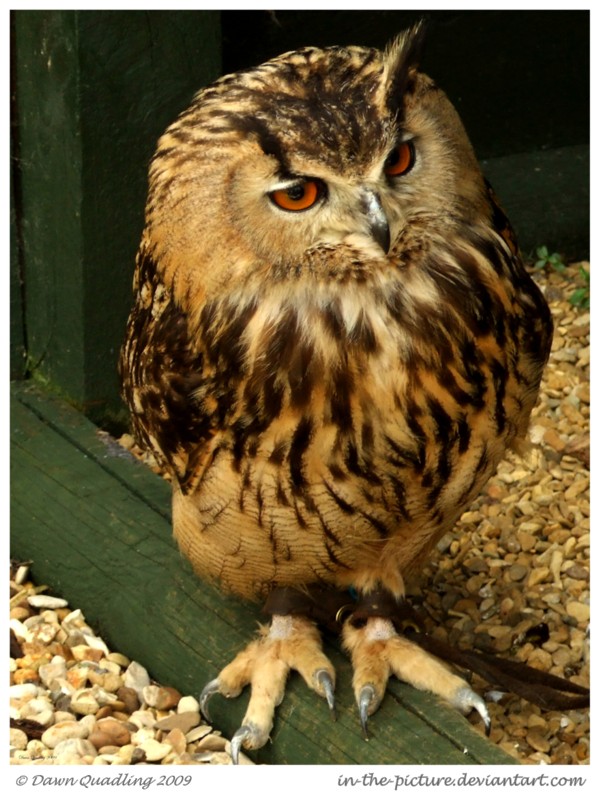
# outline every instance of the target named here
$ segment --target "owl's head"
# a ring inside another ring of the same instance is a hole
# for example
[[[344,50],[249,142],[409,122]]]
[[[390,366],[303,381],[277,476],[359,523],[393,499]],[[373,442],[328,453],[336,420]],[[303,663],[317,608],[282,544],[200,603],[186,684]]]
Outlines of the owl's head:
[[[428,226],[451,225],[453,220],[474,221],[482,214],[482,180],[473,151],[453,106],[432,80],[417,70],[423,28],[419,24],[400,36],[385,52],[361,47],[307,48],[285,54],[256,68],[225,76],[198,94],[193,103],[163,135],[151,167],[146,237],[163,270],[187,291],[201,282],[203,292],[236,282],[301,271],[306,265],[319,263],[319,253],[329,263],[379,263],[388,259],[401,259],[403,247],[425,235]]]

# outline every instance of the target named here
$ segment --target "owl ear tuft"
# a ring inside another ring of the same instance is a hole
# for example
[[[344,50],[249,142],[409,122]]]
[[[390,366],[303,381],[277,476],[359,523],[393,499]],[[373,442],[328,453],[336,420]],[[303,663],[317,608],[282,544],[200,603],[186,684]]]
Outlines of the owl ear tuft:
[[[425,37],[426,25],[424,20],[420,20],[411,27],[399,35],[387,48],[384,55],[385,71],[384,79],[385,87],[386,104],[392,111],[400,111],[404,94],[412,90],[419,63]]]

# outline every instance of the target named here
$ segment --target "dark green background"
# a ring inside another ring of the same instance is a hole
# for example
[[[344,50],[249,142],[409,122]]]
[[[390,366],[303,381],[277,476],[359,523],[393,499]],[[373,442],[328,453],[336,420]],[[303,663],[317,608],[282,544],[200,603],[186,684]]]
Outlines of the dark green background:
[[[17,11],[11,17],[12,112],[11,315],[11,370],[14,378],[32,375],[66,396],[98,423],[117,425],[126,423],[119,397],[115,364],[130,303],[134,255],[142,228],[147,166],[159,134],[188,103],[195,91],[223,72],[250,66],[282,51],[304,45],[359,44],[382,46],[419,16],[418,12],[364,11],[152,11]],[[444,88],[460,112],[485,169],[516,228],[525,252],[542,243],[572,259],[589,255],[589,13],[584,11],[452,11],[428,13],[429,31],[422,67]]]

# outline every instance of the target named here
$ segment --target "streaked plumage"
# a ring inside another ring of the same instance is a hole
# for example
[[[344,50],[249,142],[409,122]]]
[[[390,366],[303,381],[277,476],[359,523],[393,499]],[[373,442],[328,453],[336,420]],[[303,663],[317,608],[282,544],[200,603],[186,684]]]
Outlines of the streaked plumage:
[[[406,575],[415,569],[482,488],[504,453],[525,435],[552,337],[548,306],[522,265],[510,227],[485,182],[457,114],[441,90],[415,67],[421,34],[419,27],[401,36],[385,54],[366,48],[305,48],[248,71],[226,76],[202,91],[160,140],[151,168],[145,228],[137,259],[134,304],[120,366],[136,435],[174,475],[174,534],[198,573],[243,597],[259,599],[278,586],[324,583],[365,593],[381,587],[400,598]],[[264,744],[270,728],[269,711],[249,709],[239,741],[250,747]],[[344,638],[354,657],[356,694],[360,701],[361,646],[350,632]],[[277,638],[290,638],[286,616],[276,618]],[[367,710],[374,710],[383,691],[373,677],[377,692]],[[461,707],[454,686],[442,695]],[[218,690],[233,693],[223,675]],[[323,695],[322,674],[312,685]],[[318,669],[330,670],[324,656]]]

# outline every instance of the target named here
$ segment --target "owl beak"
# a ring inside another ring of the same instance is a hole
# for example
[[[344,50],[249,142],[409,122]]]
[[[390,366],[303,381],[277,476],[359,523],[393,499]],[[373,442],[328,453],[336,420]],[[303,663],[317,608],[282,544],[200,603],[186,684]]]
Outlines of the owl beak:
[[[390,234],[389,225],[378,194],[370,189],[366,189],[363,193],[362,198],[363,207],[368,221],[370,235],[387,255],[390,247]]]

